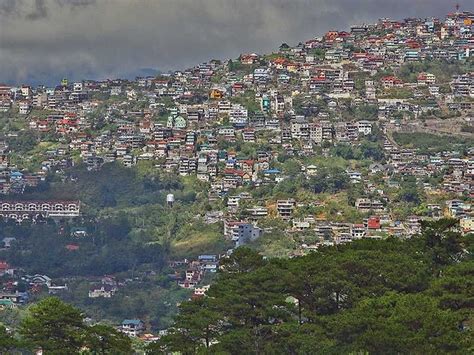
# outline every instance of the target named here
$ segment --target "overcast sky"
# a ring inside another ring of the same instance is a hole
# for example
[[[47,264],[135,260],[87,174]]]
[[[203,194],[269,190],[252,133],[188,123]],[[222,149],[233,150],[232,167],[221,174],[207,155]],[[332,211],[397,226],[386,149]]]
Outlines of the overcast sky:
[[[291,44],[317,36],[331,29],[345,30],[352,24],[374,21],[381,17],[393,18],[442,16],[453,10],[454,1],[444,0],[227,0],[0,0],[0,81],[9,83],[54,84],[63,76],[73,80],[87,78],[96,79],[122,77],[133,75],[143,68],[153,68],[165,71],[185,68],[213,58],[234,58],[243,52],[272,52],[283,42]],[[462,9],[469,10],[467,0],[459,1]]]

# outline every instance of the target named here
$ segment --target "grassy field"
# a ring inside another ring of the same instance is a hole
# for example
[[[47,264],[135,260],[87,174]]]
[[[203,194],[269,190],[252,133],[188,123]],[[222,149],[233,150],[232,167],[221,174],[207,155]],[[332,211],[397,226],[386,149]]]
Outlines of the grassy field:
[[[439,135],[428,133],[404,133],[396,132],[392,135],[396,142],[402,146],[409,148],[414,148],[418,149],[422,152],[437,152],[447,150],[461,150],[470,145],[472,146],[474,142],[473,139],[466,138],[455,136]]]

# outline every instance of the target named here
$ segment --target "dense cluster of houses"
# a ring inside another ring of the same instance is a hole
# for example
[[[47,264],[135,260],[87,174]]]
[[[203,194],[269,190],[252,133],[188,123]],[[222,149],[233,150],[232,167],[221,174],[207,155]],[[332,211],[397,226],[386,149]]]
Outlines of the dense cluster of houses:
[[[207,290],[210,285],[202,285],[203,278],[206,273],[216,273],[219,266],[219,255],[205,254],[197,256],[199,257],[195,260],[190,260],[186,259],[182,260],[177,260],[170,262],[169,266],[175,273],[168,275],[176,281],[178,285],[183,288],[193,290],[193,297],[201,297]]]
[[[403,64],[438,60],[452,62],[470,61],[473,45],[473,13],[455,11],[442,19],[407,19],[399,21],[381,18],[377,23],[352,26],[349,31],[331,31],[294,46],[282,44],[273,55],[243,54],[235,61],[212,60],[189,69],[152,77],[140,77],[133,81],[117,79],[100,81],[88,80],[69,82],[66,78],[56,87],[0,86],[0,109],[9,112],[16,109],[19,115],[25,117],[27,128],[56,141],[52,148],[41,153],[41,163],[37,171],[30,171],[11,163],[8,139],[0,140],[0,194],[22,193],[26,187],[34,188],[51,170],[64,169],[74,164],[74,157],[79,156],[89,169],[99,169],[104,163],[118,161],[131,168],[141,161],[152,161],[157,169],[183,176],[192,175],[209,183],[209,199],[226,198],[229,211],[235,210],[246,197],[232,195],[232,190],[249,184],[257,186],[281,181],[289,177],[273,166],[279,154],[304,157],[313,155],[315,147],[343,143],[357,146],[361,140],[373,133],[375,127],[383,133],[397,125],[404,125],[403,117],[414,117],[443,108],[456,112],[469,123],[474,102],[474,72],[453,75],[449,82],[441,83],[434,73],[420,71],[410,83],[393,74]],[[409,174],[421,177],[448,171],[441,186],[424,186],[461,195],[472,192],[473,150],[466,152],[453,151],[431,156],[423,155],[415,150],[398,147],[387,135],[384,148],[388,164],[372,168],[389,182],[392,174]],[[242,223],[226,234],[239,245],[262,234],[261,230],[243,227],[247,221],[231,221]],[[341,111],[371,106],[374,111],[370,120],[363,118],[341,119]],[[289,219],[298,202],[271,201],[279,204],[278,213],[283,219]],[[262,147],[254,154],[244,157],[235,146],[248,143]],[[357,207],[361,211],[388,212],[376,206],[381,201],[373,201]],[[257,205],[248,209],[252,218],[266,216],[265,206]],[[356,171],[347,171],[352,182],[362,182],[368,178]],[[27,218],[29,213],[8,209],[1,215]],[[396,89],[409,91],[408,99],[389,95]],[[307,175],[317,172],[317,166],[303,166]],[[377,186],[367,186],[368,192]]]
[[[46,275],[42,274],[28,275],[21,269],[8,264],[6,261],[0,261],[0,277],[2,277],[2,281],[0,283],[0,309],[11,309],[25,304],[29,301],[30,297],[45,291],[52,296],[68,289],[66,284],[61,285],[54,283],[52,279]]]

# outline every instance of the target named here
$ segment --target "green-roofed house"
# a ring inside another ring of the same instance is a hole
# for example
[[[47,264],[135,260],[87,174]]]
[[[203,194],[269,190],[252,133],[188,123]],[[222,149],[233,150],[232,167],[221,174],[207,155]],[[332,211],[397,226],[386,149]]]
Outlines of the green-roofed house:
[[[0,299],[0,308],[1,310],[8,309],[16,308],[16,306],[12,300],[10,299]]]

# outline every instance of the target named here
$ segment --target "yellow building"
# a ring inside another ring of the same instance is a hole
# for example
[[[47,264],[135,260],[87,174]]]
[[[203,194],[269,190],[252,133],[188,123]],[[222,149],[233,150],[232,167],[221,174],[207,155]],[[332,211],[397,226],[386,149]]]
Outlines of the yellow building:
[[[472,217],[465,217],[467,218],[462,218],[460,221],[460,226],[464,232],[465,233],[469,233],[474,232],[474,218]]]
[[[223,97],[223,92],[219,90],[215,89],[212,89],[209,95],[210,99],[222,99]]]

